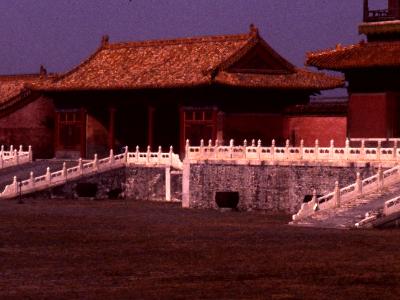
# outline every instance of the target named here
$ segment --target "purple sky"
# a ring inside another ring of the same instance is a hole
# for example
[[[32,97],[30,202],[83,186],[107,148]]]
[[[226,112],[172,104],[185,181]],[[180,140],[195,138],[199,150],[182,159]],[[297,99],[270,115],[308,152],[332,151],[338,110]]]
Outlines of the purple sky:
[[[362,17],[362,0],[141,0],[0,0],[0,74],[38,72],[41,63],[51,72],[63,72],[78,64],[98,47],[103,34],[109,34],[111,42],[221,34],[232,34],[248,32],[249,23],[253,23],[258,27],[263,38],[275,49],[294,64],[303,66],[306,51],[332,47],[338,43],[347,44],[357,42],[361,39],[357,32],[357,26]]]

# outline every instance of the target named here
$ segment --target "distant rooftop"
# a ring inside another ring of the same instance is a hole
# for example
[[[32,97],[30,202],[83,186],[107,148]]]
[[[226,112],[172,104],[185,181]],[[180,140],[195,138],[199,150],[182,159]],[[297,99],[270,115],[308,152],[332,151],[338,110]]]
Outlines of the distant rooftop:
[[[364,4],[363,23],[360,24],[359,29],[359,33],[367,35],[368,41],[385,40],[387,41],[392,40],[400,40],[400,0],[387,0],[387,7],[382,7],[376,6],[376,3],[381,3],[381,1],[372,1],[364,0]],[[370,4],[375,4],[371,9]]]
[[[369,4],[381,3],[381,1],[374,1],[364,0],[364,7],[363,22],[380,22],[389,21],[400,20],[400,0],[387,0],[387,7],[377,8],[371,8]]]

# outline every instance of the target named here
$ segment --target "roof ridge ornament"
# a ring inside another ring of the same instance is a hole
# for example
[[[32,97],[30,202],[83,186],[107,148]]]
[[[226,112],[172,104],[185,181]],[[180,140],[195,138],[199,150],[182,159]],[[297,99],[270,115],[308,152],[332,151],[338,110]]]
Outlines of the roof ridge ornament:
[[[109,36],[107,35],[103,35],[101,41],[101,47],[105,47],[109,45]]]
[[[39,75],[43,77],[47,75],[47,69],[42,65],[40,65]]]
[[[258,37],[259,35],[259,31],[257,27],[252,23],[251,23],[249,27],[250,29],[250,35],[254,37]]]

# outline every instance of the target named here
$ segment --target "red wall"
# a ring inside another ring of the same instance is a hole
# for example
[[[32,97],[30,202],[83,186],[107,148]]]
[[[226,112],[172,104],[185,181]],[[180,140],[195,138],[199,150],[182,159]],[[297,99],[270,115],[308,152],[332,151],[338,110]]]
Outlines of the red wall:
[[[315,145],[315,140],[318,139],[320,146],[329,146],[332,139],[333,139],[336,146],[344,146],[346,138],[347,118],[344,116],[290,116],[285,118],[284,135],[291,140],[291,144],[298,145],[303,138],[305,146],[311,146]]]
[[[230,139],[234,139],[236,144],[242,144],[245,138],[250,143],[252,139],[256,140],[261,139],[263,145],[270,145],[272,140],[275,139],[277,143],[281,143],[285,140],[282,134],[283,128],[283,116],[276,114],[265,114],[247,113],[243,114],[226,114],[224,118],[223,135],[226,144]]]
[[[41,97],[13,112],[0,118],[0,144],[17,146],[22,145],[26,148],[31,145],[33,149],[34,158],[50,158],[54,156],[54,142],[54,107],[52,101],[43,97]]]
[[[354,138],[384,138],[393,136],[393,131],[391,119],[389,112],[392,111],[392,101],[387,93],[370,93],[368,94],[351,94],[349,102],[349,137]]]

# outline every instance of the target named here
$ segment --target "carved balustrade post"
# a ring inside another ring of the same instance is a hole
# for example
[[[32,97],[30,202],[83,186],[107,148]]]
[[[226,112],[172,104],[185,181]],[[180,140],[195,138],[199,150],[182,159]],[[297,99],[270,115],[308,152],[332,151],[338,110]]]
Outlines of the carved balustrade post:
[[[290,154],[289,149],[290,143],[289,139],[286,139],[285,146],[285,160],[289,160],[290,158]]]
[[[394,140],[393,149],[393,160],[396,161],[397,161],[397,140]]]
[[[126,164],[128,161],[128,154],[129,152],[127,144],[124,148],[124,163]]]
[[[219,142],[217,138],[215,141],[214,151],[215,153],[215,157],[216,159],[219,158],[219,152],[218,154],[219,148]]]
[[[234,141],[232,138],[229,143],[229,158],[232,159],[233,157],[233,153]]]
[[[16,149],[14,151],[14,155],[13,155],[14,157],[14,161],[17,166],[19,163],[19,156]]]
[[[304,141],[302,138],[300,141],[300,159],[301,161],[304,157]]]
[[[247,159],[247,142],[246,138],[243,142],[243,158],[246,159]]]
[[[171,201],[171,171],[170,166],[167,166],[165,169],[165,200],[167,201]]]
[[[109,164],[112,165],[114,164],[114,156],[113,149],[110,149],[109,158]]]
[[[199,157],[199,159],[203,160],[204,158],[205,160],[204,145],[204,141],[202,138],[200,141]]]
[[[190,158],[190,154],[189,150],[190,144],[189,139],[187,139],[185,145],[185,158],[189,159]]]
[[[318,160],[319,156],[319,141],[317,138],[315,141],[315,148],[314,153],[315,151],[314,156],[315,154],[315,160]]]
[[[66,181],[67,179],[68,173],[66,163],[67,162],[63,162],[62,175],[63,176]]]
[[[379,165],[378,170],[378,188],[381,192],[383,190],[384,184],[384,179],[382,167],[383,166]]]
[[[23,151],[23,147],[24,146],[20,145],[19,146],[18,154],[21,155]]]
[[[261,149],[262,151],[261,147],[262,145],[260,138],[257,143],[257,156],[258,162],[261,162]]]
[[[330,145],[329,156],[330,160],[333,160],[334,158],[335,147],[334,146],[334,141],[332,138],[330,141]]]
[[[15,195],[19,194],[18,193],[18,183],[16,175],[15,177],[14,175],[12,184]]]
[[[334,197],[335,205],[336,207],[340,207],[341,203],[340,194],[339,182],[337,180],[335,183],[334,193]]]
[[[12,146],[11,144],[10,148],[9,152],[10,150],[10,155],[12,155],[14,151],[13,144]]]
[[[173,146],[171,145],[169,149],[169,165],[172,166],[173,166],[173,158],[174,160],[173,156],[174,152],[173,154]]]
[[[137,165],[139,162],[139,146],[137,144],[135,151],[135,155]],[[186,153],[188,153],[187,151]]]
[[[151,153],[151,149],[150,144],[147,148],[146,159],[146,163],[148,164],[150,163]]]
[[[78,163],[78,173],[81,174],[83,173],[83,169],[82,158],[79,158]],[[111,165],[111,162],[110,163]]]
[[[356,192],[358,195],[362,195],[362,180],[360,172],[357,172],[356,177]]]
[[[50,185],[51,181],[51,176],[50,167],[47,167],[45,176],[45,180],[48,185]]]
[[[30,172],[29,181],[29,187],[33,189],[34,187],[34,175],[33,171]]]
[[[380,162],[381,162],[381,142],[382,141],[378,140],[377,151],[377,161]]]
[[[95,171],[97,171],[99,166],[98,165],[98,157],[97,152],[95,155],[94,153],[93,167]]]
[[[362,161],[366,160],[366,156],[365,145],[365,141],[363,138],[361,141],[361,151],[360,149],[361,156],[361,160],[364,160]]]
[[[33,158],[32,147],[30,144],[28,147],[28,156],[29,162],[32,162]]]
[[[1,145],[0,151],[0,155],[2,159],[3,158],[4,152],[4,145]]]
[[[350,143],[348,137],[345,142],[345,159],[347,160],[349,159],[350,149]]]
[[[271,143],[271,157],[274,162],[275,159],[275,139],[273,139]]]
[[[162,164],[162,147],[160,146],[158,147],[157,158],[157,164]]]

